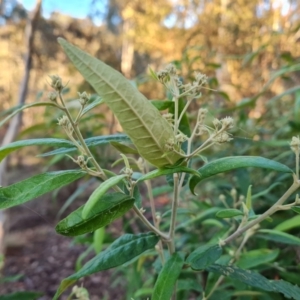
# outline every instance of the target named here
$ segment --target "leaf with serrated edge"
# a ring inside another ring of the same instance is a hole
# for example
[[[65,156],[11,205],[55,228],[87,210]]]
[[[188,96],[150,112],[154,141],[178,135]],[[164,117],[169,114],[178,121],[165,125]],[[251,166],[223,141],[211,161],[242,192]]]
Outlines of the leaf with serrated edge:
[[[221,274],[235,281],[239,281],[244,283],[252,287],[258,288],[267,291],[281,293],[286,297],[290,299],[300,300],[300,288],[297,286],[285,281],[281,280],[270,280],[266,278],[258,273],[247,270],[244,270],[236,267],[214,264],[207,268],[207,271]]]
[[[164,265],[161,271],[160,272],[156,282],[154,288],[151,300],[161,300],[170,299],[173,293],[174,287],[183,267],[184,261],[180,254],[178,253],[174,253],[168,260]]]
[[[82,213],[84,205],[80,207],[58,223],[56,227],[56,231],[62,235],[71,236],[75,236],[95,231],[97,229],[107,225],[126,213],[129,209],[133,207],[135,200],[127,195],[120,193],[113,193],[105,195],[97,202],[93,208],[92,213],[87,219],[82,219]]]
[[[55,300],[71,285],[81,278],[98,272],[116,267],[122,265],[136,257],[147,250],[152,249],[156,245],[159,240],[159,237],[152,233],[143,233],[135,235],[130,234],[126,234],[122,236],[112,243],[106,250],[102,252],[97,255],[83,266],[78,272],[70,276],[62,281],[53,299]]]
[[[159,167],[175,164],[181,157],[179,154],[173,153],[166,154],[166,143],[170,140],[174,140],[175,137],[171,126],[160,114],[158,110],[124,77],[118,72],[102,62],[69,43],[65,40],[59,37],[58,41],[70,59],[83,76],[92,86],[114,113],[118,119],[122,127],[131,139],[133,143],[136,147],[140,155],[153,165]]]
[[[79,170],[69,170],[63,171],[50,172],[37,175],[19,182],[6,187],[0,187],[0,209],[4,209],[25,203],[38,197],[49,192],[64,186],[86,175],[86,172]]]
[[[218,159],[206,164],[202,167],[198,169],[199,177],[195,176],[191,177],[189,185],[193,194],[196,186],[199,182],[214,175],[221,173],[226,172],[237,169],[247,167],[255,167],[274,170],[275,171],[287,173],[292,173],[293,171],[291,169],[284,165],[275,161],[267,159],[262,157],[256,156],[237,156],[233,157],[226,157]]]

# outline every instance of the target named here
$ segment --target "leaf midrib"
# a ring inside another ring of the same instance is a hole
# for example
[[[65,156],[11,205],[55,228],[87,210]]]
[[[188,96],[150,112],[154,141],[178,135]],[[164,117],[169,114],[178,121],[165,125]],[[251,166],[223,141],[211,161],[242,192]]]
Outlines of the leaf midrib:
[[[145,124],[146,125],[133,108],[128,101],[124,100],[126,99],[125,97],[123,98],[121,94],[103,77],[102,77],[100,73],[100,76],[97,70],[95,71],[93,67],[83,61],[72,48],[69,48],[70,52],[71,50],[74,56],[75,55],[79,61],[83,64],[92,72],[93,72],[99,76],[114,92],[116,94],[129,106],[131,110],[135,115],[140,122],[141,124],[142,122],[143,126],[155,142],[155,145],[156,143],[158,149],[164,154],[158,142],[155,138],[155,137]],[[167,156],[164,157],[168,160],[168,161],[171,165],[173,163],[169,157]],[[63,39],[64,43],[66,42]],[[105,99],[104,102],[106,102]]]

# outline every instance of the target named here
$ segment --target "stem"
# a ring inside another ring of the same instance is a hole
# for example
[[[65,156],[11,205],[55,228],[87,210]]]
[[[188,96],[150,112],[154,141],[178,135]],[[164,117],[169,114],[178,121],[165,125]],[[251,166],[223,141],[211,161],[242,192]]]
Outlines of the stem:
[[[173,177],[174,179],[174,192],[172,205],[171,214],[171,221],[169,233],[169,240],[168,245],[170,253],[171,254],[173,254],[175,251],[174,240],[175,232],[176,218],[178,205],[179,199],[179,178],[177,173],[175,173]]]
[[[152,187],[151,182],[150,180],[146,180],[145,182],[147,189],[150,202],[151,211],[154,225],[159,231],[159,222],[156,216],[156,212],[153,194],[152,191]],[[165,261],[163,250],[163,247],[161,239],[158,244],[159,250],[158,248],[158,253],[160,257],[162,264],[163,265]],[[146,173],[149,173],[149,168],[147,164],[145,164],[145,167]]]
[[[168,242],[169,240],[169,236],[166,234],[162,232],[152,225],[146,218],[136,205],[135,206],[134,204],[133,209],[138,216],[145,225],[152,231],[158,235],[164,240]]]
[[[83,137],[79,129],[77,124],[75,123],[74,122],[70,113],[66,106],[61,94],[62,93],[59,93],[59,97],[64,108],[64,110],[72,126],[77,137],[80,142],[82,147],[88,156],[90,157],[93,164],[97,170],[102,176],[103,179],[106,179],[106,175],[104,173],[102,169],[93,156],[85,142]]]
[[[299,178],[299,151],[295,153],[296,159],[296,174],[298,180]]]
[[[207,144],[211,142],[214,138],[227,129],[223,127],[218,131],[216,132],[218,133],[213,134],[199,147],[190,154],[189,153],[188,157],[192,157],[198,153],[199,152],[205,149],[210,146],[212,145],[207,146]]]
[[[106,176],[102,169],[93,156],[85,142],[79,129],[77,124],[75,124],[66,106],[62,96],[59,92],[59,97],[63,106],[63,110],[64,110],[74,130],[74,131],[84,150],[89,157],[99,174],[97,175],[100,177],[104,180],[108,178]],[[158,235],[164,240],[169,240],[169,236],[162,232],[150,223],[140,210],[134,205],[133,209],[138,216],[145,225],[152,231]],[[116,189],[120,190],[117,186]]]
[[[174,114],[175,112],[174,117],[174,134],[177,135],[178,131],[179,124],[178,117],[179,110],[178,109],[178,98],[176,97],[172,98],[174,99],[175,110]]]
[[[192,99],[189,99],[186,104],[182,111],[181,111],[180,115],[178,119],[178,124],[180,124],[182,118],[187,109],[192,101]]]
[[[294,178],[295,180],[293,184],[276,203],[260,216],[256,219],[250,222],[245,226],[239,229],[223,241],[222,240],[222,245],[226,245],[227,244],[233,240],[238,237],[246,231],[257,224],[258,224],[273,214],[280,209],[280,207],[288,198],[291,195],[298,189],[300,185],[300,181],[299,180]]]
[[[250,237],[253,233],[251,234],[246,234],[241,243],[239,247],[235,252],[233,256],[233,257],[229,263],[229,265],[231,265],[236,261],[237,261],[243,248]],[[221,275],[218,279],[214,286],[213,287],[210,292],[204,299],[207,300],[209,299],[218,287],[222,282],[225,277],[224,275]]]

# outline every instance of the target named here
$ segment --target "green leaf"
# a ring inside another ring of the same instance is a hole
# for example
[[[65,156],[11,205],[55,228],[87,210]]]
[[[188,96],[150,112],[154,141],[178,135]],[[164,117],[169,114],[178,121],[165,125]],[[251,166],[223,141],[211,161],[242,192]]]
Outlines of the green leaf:
[[[243,216],[244,214],[243,212],[237,209],[224,209],[222,210],[221,210],[216,213],[216,217],[221,218],[230,218],[238,216]]]
[[[126,234],[122,236],[114,242],[104,251],[100,253],[84,265],[82,269],[62,281],[53,299],[55,300],[71,285],[81,278],[98,272],[116,267],[121,265],[131,260],[147,250],[153,249],[159,240],[159,237],[152,233],[144,233],[135,235],[130,234]]]
[[[92,85],[95,90],[103,99],[117,117],[123,129],[130,138],[142,157],[155,166],[160,167],[167,165],[173,165],[182,157],[178,154],[174,153],[166,153],[166,143],[171,139],[175,138],[172,128],[165,118],[162,117],[157,109],[148,101],[146,97],[142,94],[124,77],[118,72],[107,65],[76,47],[68,43],[65,39],[59,38],[58,41],[64,49],[65,52],[76,67],[87,81]]]
[[[113,141],[109,143],[120,152],[124,154],[138,154],[138,151],[135,149],[126,145],[119,143],[115,141]]]
[[[99,228],[103,227],[109,224],[124,214],[133,207],[134,203],[134,199],[128,196],[121,193],[111,193],[103,196],[100,200],[96,202],[90,214],[87,218],[83,218],[82,216],[84,208],[84,205],[80,207],[58,223],[55,229],[60,234],[68,236],[75,236],[80,235],[86,233],[93,232]]]
[[[60,219],[61,216],[65,211],[79,196],[85,192],[90,185],[94,184],[97,180],[97,178],[93,177],[84,183],[80,184],[73,194],[71,194],[65,201],[63,205],[60,209],[57,214],[57,218]]]
[[[188,173],[196,175],[194,176],[199,176],[199,175],[196,170],[187,167],[181,166],[177,166],[172,168],[158,169],[154,170],[144,175],[138,179],[139,182],[152,179],[158,177],[165,175],[177,173]]]
[[[150,75],[153,79],[158,81],[159,80],[155,71],[149,66],[149,69],[148,67],[150,74]]]
[[[220,173],[226,172],[237,169],[247,167],[255,167],[273,170],[275,171],[287,173],[294,173],[291,169],[284,165],[275,161],[267,159],[262,157],[256,156],[236,156],[234,157],[226,157],[219,159],[213,161],[209,163],[198,169],[200,177],[192,176],[190,183],[190,188],[193,194],[196,185],[201,181],[205,179]]]
[[[287,231],[294,228],[300,227],[300,215],[297,215],[292,218],[285,221],[281,223],[274,228],[274,230],[283,231]]]
[[[97,254],[101,252],[102,249],[105,236],[105,227],[103,227],[96,230],[93,235],[93,243],[94,249]]]
[[[33,292],[27,291],[25,292],[17,292],[9,294],[1,295],[0,296],[0,300],[34,300],[39,298],[44,294],[39,292]]]
[[[91,110],[95,107],[98,106],[98,105],[103,103],[103,100],[99,97],[96,95],[94,97],[94,95],[90,98],[92,98],[88,104],[89,105],[85,106],[81,114],[81,116],[82,116]]]
[[[53,106],[57,108],[58,107],[55,103],[51,102],[34,102],[36,103],[27,104],[20,107],[20,106],[15,107],[15,110],[3,120],[0,123],[0,127],[1,127],[8,121],[13,117],[19,113],[20,112],[28,108],[38,106]]]
[[[184,261],[180,254],[176,252],[167,260],[167,261],[160,272],[155,284],[151,300],[162,300],[171,299],[173,293],[174,287],[183,267]]]
[[[195,213],[190,210],[191,209],[182,208],[178,208],[177,211],[177,216],[180,215],[192,215]],[[170,217],[172,213],[172,210],[169,210],[165,212],[162,216],[162,218]]]
[[[252,185],[249,185],[247,192],[246,202],[246,206],[248,209],[249,210],[253,209],[252,208]]]
[[[257,273],[248,270],[244,270],[239,268],[230,266],[226,266],[214,264],[207,268],[207,271],[217,273],[222,275],[228,277],[234,281],[242,282],[252,287],[258,288],[266,291],[282,293],[286,297],[290,299],[291,298],[296,300],[300,300],[300,288],[288,282],[281,280],[270,280]]]
[[[182,291],[191,291],[193,290],[198,292],[202,292],[203,290],[201,286],[197,281],[195,278],[195,280],[189,279],[179,279],[178,282],[177,288],[176,290],[177,292]]]
[[[85,143],[86,143],[88,147],[93,147],[101,145],[106,145],[113,141],[117,141],[116,142],[120,141],[131,142],[131,141],[127,135],[122,134],[118,134],[116,135],[98,136],[85,139]],[[71,152],[77,151],[77,149],[73,144],[72,147],[67,147],[61,148],[45,153],[38,155],[40,157],[44,157],[52,155],[63,154]]]
[[[262,233],[255,236],[263,239],[272,241],[285,244],[296,245],[300,246],[300,238],[294,236],[290,234],[285,233],[280,231],[274,230],[264,229],[260,229],[262,230],[258,230],[258,233]]]
[[[0,187],[0,209],[4,209],[25,203],[38,197],[49,192],[62,187],[86,175],[86,172],[79,170],[69,170],[63,171],[49,172],[37,175],[19,182],[6,187]]]
[[[9,154],[14,151],[24,147],[31,146],[39,145],[40,146],[59,147],[63,147],[67,148],[74,147],[73,143],[67,140],[62,139],[50,138],[45,138],[43,139],[38,139],[22,140],[11,143],[2,147],[0,147],[0,162]]]
[[[295,206],[291,207],[292,210],[298,214],[300,214],[300,206]]]
[[[83,219],[87,219],[94,215],[94,209],[96,209],[96,207],[97,203],[101,202],[101,200],[104,195],[108,190],[116,185],[121,181],[127,177],[127,175],[126,174],[122,174],[110,178],[105,181],[102,183],[100,185],[90,196],[88,200],[84,206],[82,210],[82,217]]]
[[[159,100],[151,100],[150,103],[160,111],[165,110],[173,106],[174,106],[174,102],[169,100],[165,101]]]
[[[280,252],[279,249],[274,250],[266,249],[256,249],[258,250],[254,250],[243,253],[240,257],[237,263],[236,262],[237,266],[243,269],[250,269],[258,266],[264,264],[269,263],[275,260],[278,256]]]
[[[190,254],[186,260],[186,264],[187,262],[193,270],[202,270],[206,268],[212,264],[221,257],[222,253],[222,248],[218,245],[212,245],[214,246],[209,245],[205,245],[198,248]]]

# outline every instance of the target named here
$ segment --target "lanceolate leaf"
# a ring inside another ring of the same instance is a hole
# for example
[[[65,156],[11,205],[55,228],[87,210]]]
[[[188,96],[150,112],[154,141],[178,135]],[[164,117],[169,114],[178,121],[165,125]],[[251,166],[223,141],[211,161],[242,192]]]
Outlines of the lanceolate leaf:
[[[257,250],[252,250],[244,253],[242,254],[241,255],[237,263],[236,262],[237,266],[243,269],[248,269],[253,268],[257,266],[271,262],[275,260],[279,254],[280,253],[279,249],[272,250],[270,249],[255,249]]]
[[[151,300],[162,300],[171,299],[173,293],[174,287],[183,267],[184,261],[180,254],[176,252],[171,256],[165,264],[160,272],[156,282],[152,296]]]
[[[294,228],[300,227],[300,215],[297,215],[292,218],[286,220],[281,223],[274,228],[274,230],[283,231],[288,231]]]
[[[220,258],[222,254],[222,248],[218,245],[209,246],[209,245],[198,247],[195,251],[190,254],[186,260],[186,262],[190,265],[193,270],[202,270],[206,268],[212,264]]]
[[[202,167],[198,169],[200,177],[192,176],[190,183],[190,188],[193,193],[196,185],[201,181],[214,175],[221,173],[226,172],[240,168],[249,167],[255,167],[273,170],[279,172],[290,173],[294,172],[291,169],[284,165],[275,161],[267,159],[262,157],[256,156],[237,156],[233,157],[227,157],[215,160],[211,162],[206,164]]]
[[[34,300],[40,298],[43,294],[44,293],[36,292],[25,291],[21,292],[17,292],[8,294],[0,295],[0,300]]]
[[[288,282],[281,280],[270,280],[255,272],[250,271],[241,269],[236,267],[214,264],[207,268],[207,271],[221,274],[224,276],[228,277],[232,280],[242,282],[252,287],[258,288],[267,291],[281,293],[287,298],[290,299],[300,300],[300,287],[293,285]]]
[[[221,210],[216,213],[216,217],[221,218],[231,218],[237,216],[242,216],[244,215],[243,212],[237,209],[224,209],[222,210]]]
[[[97,209],[96,206],[99,202],[101,202],[102,198],[104,195],[108,190],[116,185],[126,177],[127,175],[123,174],[122,175],[118,175],[110,178],[105,181],[102,183],[100,185],[90,196],[87,202],[84,206],[82,210],[82,218],[87,219],[94,216],[95,210]]]
[[[124,154],[138,154],[138,151],[135,149],[124,144],[116,142],[117,141],[113,141],[109,143],[120,152]]]
[[[21,106],[22,107],[16,107],[16,109],[9,115],[3,120],[0,123],[0,127],[1,127],[8,121],[17,114],[25,109],[32,107],[39,106],[51,106],[58,107],[55,103],[51,102],[37,102],[33,103]]]
[[[96,229],[100,228],[109,224],[124,214],[133,207],[135,200],[127,195],[120,193],[111,193],[103,196],[94,206],[91,215],[87,219],[83,219],[82,214],[83,209],[84,205],[80,207],[58,223],[56,227],[56,231],[62,235],[71,236],[75,236],[95,231]]]
[[[143,181],[152,179],[160,176],[177,173],[188,173],[196,175],[194,176],[199,176],[199,174],[193,169],[187,167],[181,166],[176,166],[178,167],[154,170],[144,175],[137,180],[139,181]]]
[[[62,187],[86,175],[85,171],[79,170],[68,170],[66,171],[62,171],[50,172],[37,175],[9,186],[0,188],[0,209],[4,209],[25,203],[38,197],[49,192]]]
[[[256,236],[263,239],[273,241],[278,243],[294,245],[300,246],[300,238],[287,233],[276,230],[264,229],[260,229],[262,230],[259,230],[257,235]]]
[[[0,148],[0,162],[9,154],[14,151],[24,147],[29,146],[39,145],[53,147],[63,147],[67,148],[74,147],[73,143],[67,140],[62,139],[50,138],[45,138],[43,139],[38,139],[22,140],[14,142]]]
[[[106,145],[113,141],[120,142],[122,141],[127,142],[131,142],[131,141],[127,135],[122,134],[118,134],[116,135],[98,136],[85,139],[85,143],[86,143],[88,147],[93,147],[101,145]],[[49,156],[52,155],[63,154],[76,151],[77,149],[73,144],[72,147],[65,147],[61,148],[45,153],[38,155],[41,157]]]
[[[160,100],[151,100],[150,103],[159,110],[159,111],[168,109],[169,108],[174,106],[174,102],[169,100],[164,101]]]
[[[102,252],[97,255],[83,266],[78,272],[70,276],[62,281],[58,290],[53,299],[54,300],[58,299],[62,292],[79,279],[86,276],[105,270],[119,266],[131,260],[141,254],[147,250],[152,249],[156,245],[159,240],[159,237],[152,233],[137,234],[139,235],[126,234],[122,236],[113,243],[106,250]]]
[[[116,116],[125,132],[127,133],[136,147],[140,155],[152,164],[158,167],[162,167],[166,165],[173,165],[180,159],[180,155],[173,153],[166,154],[166,144],[170,139],[174,139],[174,133],[169,123],[162,117],[157,109],[129,82],[118,72],[97,59],[92,57],[78,48],[70,44],[63,39],[59,38],[59,42],[70,59],[88,82],[92,85],[96,92],[100,95]]]

